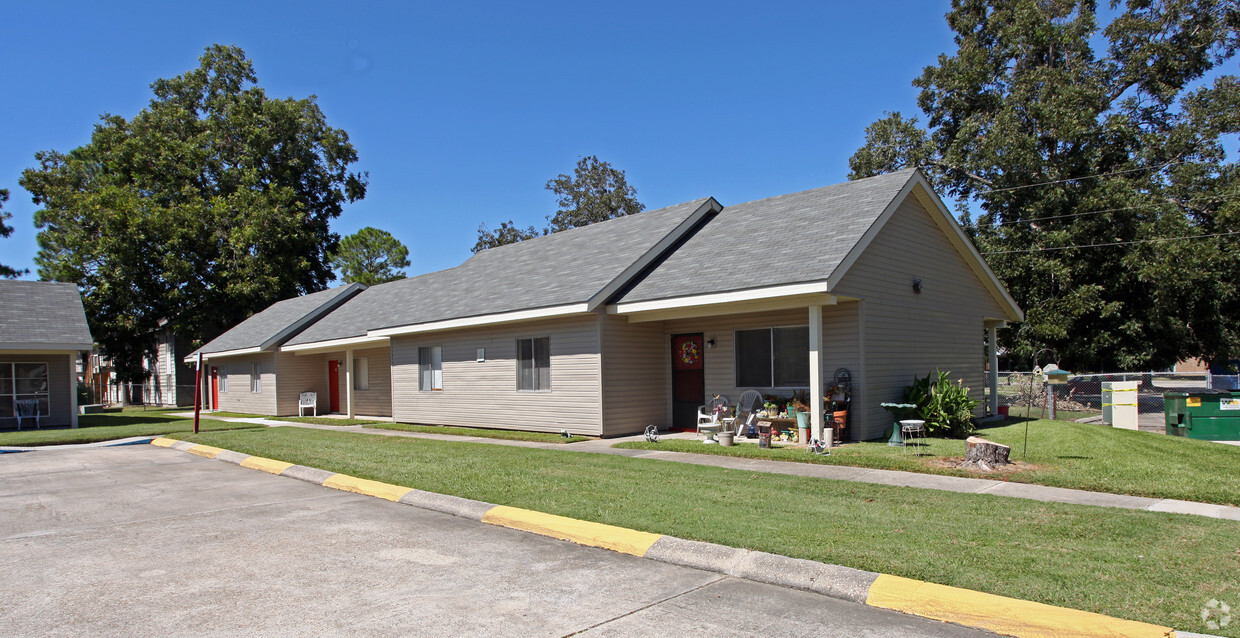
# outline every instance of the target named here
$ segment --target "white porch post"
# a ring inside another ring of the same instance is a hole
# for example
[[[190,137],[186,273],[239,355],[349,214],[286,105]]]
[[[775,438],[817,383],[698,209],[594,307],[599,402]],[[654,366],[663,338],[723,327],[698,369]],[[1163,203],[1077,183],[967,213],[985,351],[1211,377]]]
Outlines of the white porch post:
[[[354,352],[351,348],[346,351],[346,393],[347,415],[350,419],[356,418],[354,409],[353,354]]]
[[[996,334],[997,330],[994,326],[987,329],[988,339],[989,371],[988,377],[989,395],[988,410],[990,415],[994,416],[998,414],[998,398],[997,389],[998,385],[997,362],[998,362]]]
[[[78,383],[76,369],[76,362],[80,353],[76,353],[68,355],[70,375],[69,373],[71,417],[71,428],[78,428],[78,404],[77,389]],[[83,370],[89,371],[89,361]]]
[[[822,441],[825,437],[823,432],[824,418],[823,408],[824,402],[823,389],[822,332],[822,305],[812,305],[808,307],[809,315],[809,375],[812,438]]]

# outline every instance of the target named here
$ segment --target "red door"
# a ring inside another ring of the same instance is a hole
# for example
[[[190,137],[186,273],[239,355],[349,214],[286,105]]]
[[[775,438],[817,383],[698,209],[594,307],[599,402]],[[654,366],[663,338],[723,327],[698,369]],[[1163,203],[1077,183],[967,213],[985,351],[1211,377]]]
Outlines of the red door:
[[[340,412],[339,379],[339,369],[340,361],[332,360],[328,362],[329,372],[329,412],[336,413]]]
[[[703,337],[701,333],[672,336],[672,380],[673,384],[672,401],[673,427],[680,429],[692,429],[696,427],[697,410],[704,402],[704,369],[703,356],[704,352]]]
[[[210,409],[219,409],[218,367],[213,366],[211,369],[210,381],[211,387],[211,402]]]

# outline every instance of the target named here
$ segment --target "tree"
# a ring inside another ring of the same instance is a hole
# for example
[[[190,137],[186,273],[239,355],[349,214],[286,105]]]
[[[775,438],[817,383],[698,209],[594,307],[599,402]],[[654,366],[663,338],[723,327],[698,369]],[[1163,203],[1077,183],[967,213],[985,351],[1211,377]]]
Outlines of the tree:
[[[1203,77],[1235,54],[1240,13],[1232,0],[1131,1],[1105,25],[1099,24],[1094,2],[1083,0],[956,0],[946,20],[956,33],[957,51],[941,57],[914,81],[927,125],[893,112],[866,128],[866,144],[850,158],[851,179],[921,165],[940,191],[955,199],[967,232],[1026,313],[1026,321],[1001,333],[1005,345],[1021,358],[1048,349],[1062,366],[1077,370],[1164,368],[1184,357],[1225,358],[1240,352],[1240,328],[1227,319],[1240,313],[1240,168],[1226,157],[1220,138],[1240,131],[1240,78],[1226,74],[1206,83]],[[1106,42],[1106,51],[1095,51],[1091,42]]]
[[[8,237],[16,230],[11,226],[6,225],[3,221],[11,217],[11,213],[0,210],[0,238]],[[15,278],[27,272],[26,270],[18,270],[12,267],[0,263],[0,277],[5,278]],[[8,200],[10,195],[8,189],[0,189],[0,208],[2,208],[4,202]]]
[[[608,162],[601,161],[595,156],[579,157],[573,175],[561,174],[546,183],[545,188],[556,195],[559,208],[554,215],[548,217],[549,223],[542,231],[542,235],[587,225],[614,218],[639,213],[646,207],[637,200],[635,187],[628,185],[624,171],[613,168]],[[491,231],[484,222],[478,228],[478,240],[473,249],[475,253],[484,249],[537,237],[541,234],[532,226],[522,231],[511,221],[501,223],[499,230]]]
[[[343,280],[349,283],[357,282],[369,286],[401,279],[407,275],[402,270],[410,265],[408,258],[409,251],[406,246],[386,231],[370,227],[365,227],[341,240],[339,247],[332,257],[332,267],[340,272]]]
[[[277,300],[323,289],[333,277],[327,258],[339,242],[328,222],[341,214],[343,204],[365,196],[366,175],[348,172],[358,157],[345,132],[328,126],[314,99],[268,99],[242,49],[212,44],[201,57],[199,67],[177,77],[154,81],[152,102],[130,120],[106,113],[95,127],[89,144],[68,152],[44,151],[35,154],[40,166],[25,170],[20,182],[43,208],[35,214],[40,249],[36,259],[40,277],[79,284],[94,335],[113,362],[122,382],[142,379],[141,358],[153,348],[153,333],[165,319],[178,335],[202,336],[214,326],[230,326]]]

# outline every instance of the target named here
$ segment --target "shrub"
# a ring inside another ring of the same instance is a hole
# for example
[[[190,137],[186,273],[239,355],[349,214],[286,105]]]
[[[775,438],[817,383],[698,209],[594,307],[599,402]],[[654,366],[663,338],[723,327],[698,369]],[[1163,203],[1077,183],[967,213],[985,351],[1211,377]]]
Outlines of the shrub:
[[[923,378],[917,377],[913,384],[905,388],[903,395],[903,402],[917,405],[916,413],[918,418],[925,421],[928,434],[934,436],[950,436],[960,438],[966,437],[974,431],[973,412],[979,402],[969,397],[969,389],[963,385],[962,381],[952,382],[948,372],[936,370],[935,373],[929,373]]]

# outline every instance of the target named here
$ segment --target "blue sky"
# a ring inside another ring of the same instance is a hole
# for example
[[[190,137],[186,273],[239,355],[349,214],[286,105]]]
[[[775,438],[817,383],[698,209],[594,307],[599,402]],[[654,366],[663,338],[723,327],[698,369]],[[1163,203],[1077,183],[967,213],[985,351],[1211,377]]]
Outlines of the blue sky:
[[[551,3],[398,2],[16,3],[7,8],[0,52],[4,70],[4,97],[0,99],[0,188],[10,188],[13,235],[0,241],[0,263],[32,270],[35,251],[34,205],[17,180],[39,149],[66,151],[87,143],[93,126],[103,112],[131,117],[150,101],[150,82],[195,68],[203,48],[212,43],[239,45],[254,62],[260,85],[273,97],[316,95],[329,123],[349,133],[371,182],[366,200],[348,206],[332,227],[343,236],[367,225],[386,229],[411,248],[410,275],[455,266],[468,257],[480,222],[542,226],[556,206],[544,182],[572,169],[579,155],[596,155],[624,171],[648,210],[710,195],[726,205],[845,181],[848,158],[862,142],[864,127],[890,109],[917,115],[913,78],[940,53],[954,49],[944,18],[948,1],[836,3],[703,2]]]

